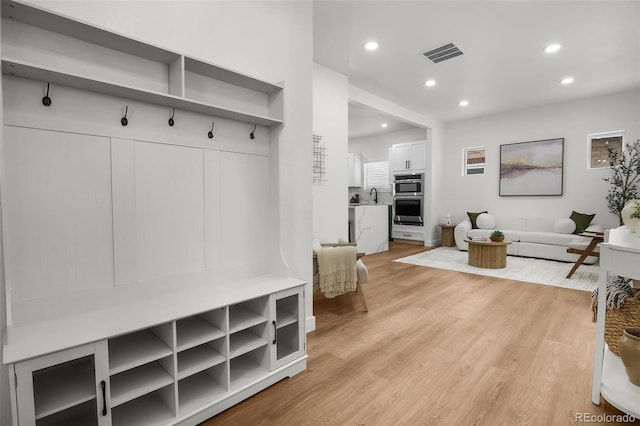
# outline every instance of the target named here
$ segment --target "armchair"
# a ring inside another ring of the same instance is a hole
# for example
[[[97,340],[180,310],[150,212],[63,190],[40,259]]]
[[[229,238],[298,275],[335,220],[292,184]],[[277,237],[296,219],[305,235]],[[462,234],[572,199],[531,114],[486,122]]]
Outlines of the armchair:
[[[324,293],[326,297],[332,298],[338,295],[333,291],[325,292],[323,288],[323,283],[321,283],[321,276],[329,272],[332,265],[326,265],[327,257],[325,254],[334,254],[339,257],[346,256],[342,259],[348,263],[352,258],[355,263],[355,279],[355,290],[350,290],[350,287],[345,287],[345,291],[339,294],[355,291],[358,295],[364,312],[368,312],[366,301],[361,285],[368,282],[368,271],[361,259],[365,253],[356,253],[356,243],[318,243],[314,240],[314,256],[313,269],[314,273],[313,278],[314,290],[318,289]],[[332,250],[336,248],[336,252],[326,252],[326,250]]]

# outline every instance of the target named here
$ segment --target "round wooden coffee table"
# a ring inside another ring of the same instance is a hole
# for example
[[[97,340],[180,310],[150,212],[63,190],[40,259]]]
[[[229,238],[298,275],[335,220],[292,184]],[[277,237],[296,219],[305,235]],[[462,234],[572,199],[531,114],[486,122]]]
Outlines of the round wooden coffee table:
[[[483,241],[465,239],[464,241],[468,243],[468,265],[484,268],[495,269],[506,268],[506,246],[512,243],[510,240],[504,240],[501,242],[493,242],[489,240]]]

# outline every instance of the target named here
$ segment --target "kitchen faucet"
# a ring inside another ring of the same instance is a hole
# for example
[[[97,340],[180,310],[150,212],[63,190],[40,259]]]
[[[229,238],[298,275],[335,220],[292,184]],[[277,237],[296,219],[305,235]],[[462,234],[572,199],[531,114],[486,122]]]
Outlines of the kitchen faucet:
[[[374,186],[370,191],[369,197],[370,199],[373,192],[374,191],[375,191],[374,202],[375,203],[379,202],[378,201],[377,196],[377,190]]]

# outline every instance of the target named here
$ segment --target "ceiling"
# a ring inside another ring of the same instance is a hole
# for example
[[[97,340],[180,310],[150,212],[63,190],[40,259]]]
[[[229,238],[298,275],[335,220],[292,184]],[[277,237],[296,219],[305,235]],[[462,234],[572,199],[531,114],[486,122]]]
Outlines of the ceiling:
[[[417,112],[446,122],[483,115],[631,89],[640,87],[640,1],[575,1],[459,1],[455,0],[435,1],[373,1],[361,0],[343,1],[315,0],[314,5],[314,61],[348,76],[350,84]],[[435,64],[420,53],[452,41],[463,51],[463,55]],[[560,43],[563,47],[555,54],[546,54],[543,49],[550,43]],[[370,40],[378,41],[380,47],[375,51],[366,51],[363,44]],[[356,105],[350,126],[358,127],[355,116],[368,116]],[[560,81],[567,76],[574,76],[575,82],[564,86]],[[436,80],[436,86],[425,87],[424,82],[428,79]],[[457,104],[461,99],[468,99],[470,105],[462,107]],[[377,131],[391,131],[380,127],[381,116],[376,122]]]
[[[392,117],[381,112],[360,104],[350,103],[348,111],[349,129],[349,139],[369,136],[387,132],[392,132],[416,128],[415,126]],[[388,127],[381,127],[383,123]]]

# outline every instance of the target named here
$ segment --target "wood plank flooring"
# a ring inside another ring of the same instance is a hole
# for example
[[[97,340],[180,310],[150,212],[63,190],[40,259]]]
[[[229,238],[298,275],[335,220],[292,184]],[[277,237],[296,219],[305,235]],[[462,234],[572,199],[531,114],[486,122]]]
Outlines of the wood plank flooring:
[[[307,335],[308,370],[282,381],[207,421],[203,425],[565,425],[576,424],[576,413],[595,415],[620,413],[605,402],[598,407],[590,401],[595,325],[591,322],[590,293],[398,263],[391,260],[426,250],[420,246],[392,243],[390,251],[363,257],[370,273],[370,282],[363,286],[370,312],[363,312],[356,293],[326,299],[320,294],[313,295],[317,329]]]

